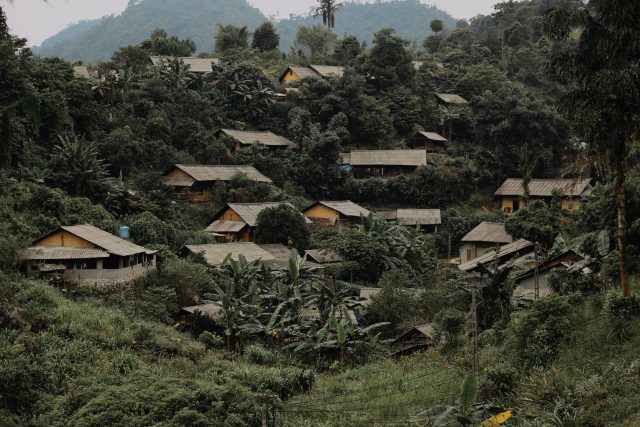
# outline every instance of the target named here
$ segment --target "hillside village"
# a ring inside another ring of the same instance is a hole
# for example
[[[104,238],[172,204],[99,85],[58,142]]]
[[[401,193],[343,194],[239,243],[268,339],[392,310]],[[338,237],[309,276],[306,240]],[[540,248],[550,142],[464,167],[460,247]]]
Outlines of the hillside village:
[[[379,28],[370,44],[332,31],[331,22],[340,20],[340,8],[320,0],[327,25],[300,26],[293,50],[280,52],[277,29],[268,21],[250,33],[245,26],[219,25],[213,52],[196,54],[196,44],[159,28],[138,43],[120,47],[107,62],[85,63],[35,55],[0,21],[0,425],[384,426],[388,425],[469,426],[640,426],[640,386],[638,278],[640,214],[638,79],[628,77],[640,59],[639,43],[626,43],[625,54],[614,48],[629,31],[640,41],[640,6],[628,1],[625,20],[595,0],[586,6],[579,0],[529,0],[496,4],[494,13],[445,27],[439,19],[424,23],[430,33],[419,47],[406,41],[391,28]],[[585,12],[606,22],[607,32],[595,45],[590,21],[568,20]]]

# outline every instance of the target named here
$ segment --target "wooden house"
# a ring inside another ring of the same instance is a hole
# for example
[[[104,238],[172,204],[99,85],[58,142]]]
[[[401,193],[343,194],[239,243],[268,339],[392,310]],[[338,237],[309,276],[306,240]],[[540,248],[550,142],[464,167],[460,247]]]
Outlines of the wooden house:
[[[220,58],[208,58],[186,57],[160,56],[150,56],[149,58],[152,65],[157,66],[168,66],[171,62],[178,61],[183,63],[188,66],[190,71],[195,74],[205,74],[213,71],[213,65],[216,65],[220,63]]]
[[[544,297],[550,294],[551,290],[548,281],[548,277],[551,272],[556,269],[561,268],[569,269],[570,267],[578,262],[585,260],[584,256],[572,250],[566,250],[539,263],[536,269],[535,266],[517,275],[514,279],[516,287],[514,290],[514,299],[519,300],[533,300],[535,295],[536,281],[536,273],[539,292],[539,297]]]
[[[413,148],[416,149],[420,148],[425,150],[429,153],[445,153],[447,149],[448,140],[444,137],[437,133],[431,132],[419,131],[415,136],[413,142]]]
[[[18,258],[25,264],[27,276],[38,276],[59,275],[64,281],[72,283],[101,285],[128,282],[145,275],[156,268],[155,251],[144,248],[93,226],[86,225],[62,226],[35,240],[29,248],[18,251]]]
[[[468,101],[459,95],[455,94],[437,93],[435,95],[437,102],[441,105],[448,107],[459,107],[467,105]]]
[[[325,226],[341,228],[355,223],[359,223],[361,216],[368,216],[371,212],[364,208],[348,200],[346,201],[318,201],[307,208],[303,210],[303,214],[315,225],[319,227]]]
[[[396,357],[409,355],[421,350],[428,348],[434,345],[436,335],[434,326],[431,324],[416,325],[394,340],[391,344],[396,350],[389,355]]]
[[[165,183],[184,193],[186,199],[193,202],[199,202],[210,201],[213,195],[213,188],[215,184],[220,181],[229,181],[234,177],[241,174],[257,182],[267,183],[271,184],[272,182],[269,178],[263,175],[252,166],[244,165],[194,165],[176,164],[164,174],[165,178]]]
[[[231,138],[236,141],[236,149],[256,144],[261,144],[267,147],[267,148],[276,150],[278,149],[297,148],[297,144],[283,137],[267,131],[246,131],[226,129],[221,129],[216,135],[224,135]]]
[[[471,273],[483,272],[483,266],[491,269],[497,264],[498,269],[506,268],[511,264],[515,264],[526,260],[533,257],[534,249],[534,243],[521,239],[502,246],[497,249],[486,253],[470,261],[460,264],[458,267],[461,271]]]
[[[590,179],[533,179],[528,182],[528,198],[524,186],[524,180],[516,178],[509,178],[502,184],[494,194],[494,197],[497,202],[499,207],[503,212],[510,213],[514,212],[532,202],[538,200],[550,201],[555,191],[559,192],[562,197],[562,208],[571,211],[575,211],[579,209],[582,199],[591,192]]]
[[[344,67],[340,66],[318,65],[310,65],[308,66],[288,66],[286,70],[281,75],[279,79],[280,83],[284,85],[290,84],[297,81],[310,78],[320,78],[333,76],[340,77],[344,74]]]
[[[474,259],[505,244],[511,243],[514,239],[506,232],[504,224],[491,222],[482,222],[461,239],[461,244],[459,248],[461,263],[465,263]]]
[[[416,228],[419,227],[421,231],[430,232],[437,232],[438,226],[442,224],[441,213],[441,209],[394,209],[396,210],[380,211],[375,214],[380,218],[389,221],[396,221],[400,225]]]
[[[212,223],[204,230],[215,235],[220,242],[244,241],[245,242],[253,241],[253,233],[257,225],[257,218],[260,212],[267,208],[275,207],[281,204],[286,204],[292,207],[289,203],[274,202],[266,202],[264,203],[228,203],[214,215]],[[304,218],[308,225],[312,222]]]
[[[415,149],[413,150],[354,150],[349,153],[348,161],[354,177],[359,178],[379,177],[384,178],[413,173],[418,167],[427,165],[427,153],[425,149]]]

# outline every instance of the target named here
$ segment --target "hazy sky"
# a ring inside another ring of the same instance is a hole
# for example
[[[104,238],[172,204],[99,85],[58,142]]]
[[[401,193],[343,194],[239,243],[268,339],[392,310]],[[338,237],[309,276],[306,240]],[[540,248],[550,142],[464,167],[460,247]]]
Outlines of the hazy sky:
[[[28,39],[30,45],[38,45],[45,39],[63,29],[70,24],[83,20],[97,18],[105,15],[122,13],[129,0],[50,0],[46,3],[41,0],[14,0],[12,5],[8,0],[0,0],[0,4],[6,12],[11,30],[15,34]],[[428,4],[434,4],[457,18],[468,18],[481,13],[486,14],[491,13],[492,5],[499,0],[420,0]],[[247,0],[252,4],[259,8],[268,16],[274,15],[281,18],[285,18],[292,14],[298,14],[305,13],[316,4],[316,0]]]

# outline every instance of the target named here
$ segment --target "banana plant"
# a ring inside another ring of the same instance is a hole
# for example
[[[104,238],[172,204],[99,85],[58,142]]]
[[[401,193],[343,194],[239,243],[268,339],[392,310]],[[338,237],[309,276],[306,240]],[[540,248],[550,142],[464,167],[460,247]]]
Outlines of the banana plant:
[[[465,427],[480,424],[489,417],[503,412],[503,409],[486,402],[482,403],[476,403],[478,392],[478,381],[474,374],[469,374],[462,383],[457,405],[446,406],[442,405],[435,406],[418,412],[409,417],[409,422],[416,423],[427,421],[434,427],[455,426],[461,426]]]

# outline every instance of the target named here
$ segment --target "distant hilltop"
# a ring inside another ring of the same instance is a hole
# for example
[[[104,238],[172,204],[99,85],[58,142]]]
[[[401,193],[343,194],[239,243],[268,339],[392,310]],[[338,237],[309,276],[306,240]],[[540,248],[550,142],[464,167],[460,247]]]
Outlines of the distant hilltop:
[[[147,38],[153,29],[162,28],[181,38],[188,38],[194,41],[199,52],[213,52],[214,39],[218,24],[230,24],[254,29],[268,18],[245,0],[141,0],[129,4],[123,14],[104,17],[100,19],[84,21],[73,25],[44,41],[41,46],[34,48],[36,54],[44,56],[58,56],[68,60],[81,60],[87,63],[108,60],[119,47],[137,43]],[[359,4],[348,2],[338,11],[335,30],[337,36],[354,35],[360,40],[370,42],[375,32],[382,28],[393,27],[400,36],[418,44],[430,33],[429,24],[432,19],[442,19],[445,28],[455,27],[455,19],[433,6],[425,5],[416,0],[392,0],[394,1]],[[281,38],[280,50],[287,51],[292,47],[298,27],[322,24],[322,19],[307,15],[277,21],[276,26]]]

